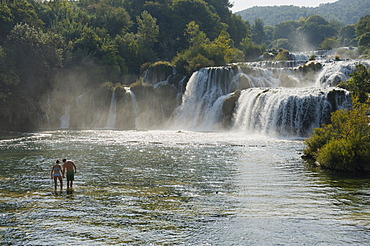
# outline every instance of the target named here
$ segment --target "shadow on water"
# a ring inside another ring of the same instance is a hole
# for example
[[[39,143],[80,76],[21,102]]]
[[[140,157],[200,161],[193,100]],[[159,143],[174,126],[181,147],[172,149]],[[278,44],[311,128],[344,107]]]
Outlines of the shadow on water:
[[[64,196],[69,198],[73,197],[72,195],[74,194],[74,190],[72,189],[68,189],[66,190],[54,190],[52,194],[56,196]]]

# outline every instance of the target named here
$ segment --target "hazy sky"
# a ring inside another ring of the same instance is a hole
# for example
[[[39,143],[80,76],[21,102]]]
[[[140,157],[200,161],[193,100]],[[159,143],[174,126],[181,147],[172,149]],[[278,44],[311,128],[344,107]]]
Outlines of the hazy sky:
[[[248,8],[255,6],[271,6],[278,5],[276,6],[283,5],[288,5],[303,6],[314,7],[318,6],[323,3],[330,3],[338,1],[336,0],[230,0],[231,3],[234,3],[234,7],[232,9],[233,13]]]

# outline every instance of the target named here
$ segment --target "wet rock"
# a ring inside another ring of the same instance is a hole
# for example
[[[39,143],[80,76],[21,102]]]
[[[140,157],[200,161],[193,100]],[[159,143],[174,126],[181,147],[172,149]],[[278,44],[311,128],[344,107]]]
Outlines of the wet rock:
[[[241,90],[251,88],[251,86],[250,82],[248,78],[244,76],[240,76],[239,79],[239,87]]]
[[[281,85],[279,86],[284,87],[297,87],[298,83],[297,80],[296,80],[290,76],[286,74],[283,74],[279,76],[280,82],[281,80]]]
[[[310,61],[306,63],[305,64],[298,67],[298,71],[299,71],[305,74],[307,73],[320,71],[323,67],[323,65],[319,62],[314,61]]]
[[[236,90],[232,95],[225,99],[225,100],[222,106],[222,111],[224,116],[223,121],[223,123],[224,127],[228,128],[231,127],[231,122],[233,114],[235,109],[236,103],[238,100],[241,94],[241,92],[240,90]]]
[[[170,63],[166,62],[159,62],[152,64],[146,71],[143,79],[144,83],[146,83],[155,84],[159,82],[166,81],[170,75],[174,74],[174,68]]]

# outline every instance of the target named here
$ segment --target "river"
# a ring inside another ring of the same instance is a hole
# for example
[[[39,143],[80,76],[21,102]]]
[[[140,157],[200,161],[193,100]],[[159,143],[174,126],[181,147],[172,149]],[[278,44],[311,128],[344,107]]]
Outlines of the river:
[[[302,140],[275,138],[238,132],[147,131],[83,130],[52,130],[24,134],[12,133],[3,133],[0,138],[0,244],[5,245],[256,245],[364,245],[370,242],[370,184],[369,179],[335,175],[309,167],[300,158],[304,146]],[[71,159],[77,164],[77,172],[73,192],[60,191],[54,192],[50,176],[51,167],[55,159]]]

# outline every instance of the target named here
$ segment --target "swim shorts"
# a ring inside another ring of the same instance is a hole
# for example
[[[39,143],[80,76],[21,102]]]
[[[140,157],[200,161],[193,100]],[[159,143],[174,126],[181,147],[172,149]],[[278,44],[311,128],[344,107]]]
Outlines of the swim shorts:
[[[73,181],[74,179],[74,171],[67,171],[67,181]]]

